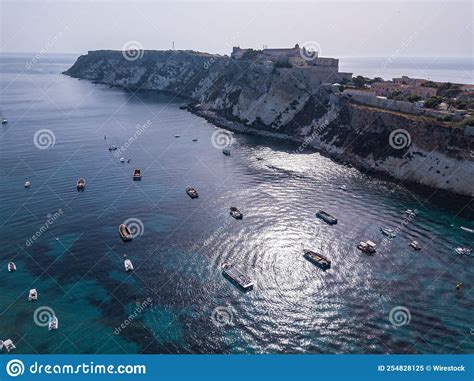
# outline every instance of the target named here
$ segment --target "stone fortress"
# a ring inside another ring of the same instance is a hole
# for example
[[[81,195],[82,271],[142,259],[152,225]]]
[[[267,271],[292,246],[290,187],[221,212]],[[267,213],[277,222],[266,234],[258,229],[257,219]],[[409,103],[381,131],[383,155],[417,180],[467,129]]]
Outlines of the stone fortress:
[[[258,64],[264,65],[266,67],[272,68],[276,67],[302,73],[311,83],[319,84],[324,83],[333,83],[349,81],[352,79],[352,73],[339,72],[339,59],[324,57],[319,57],[319,52],[315,51],[309,50],[296,44],[293,48],[265,48],[261,50],[247,49],[243,49],[239,47],[233,47],[231,58],[235,60],[250,60]]]

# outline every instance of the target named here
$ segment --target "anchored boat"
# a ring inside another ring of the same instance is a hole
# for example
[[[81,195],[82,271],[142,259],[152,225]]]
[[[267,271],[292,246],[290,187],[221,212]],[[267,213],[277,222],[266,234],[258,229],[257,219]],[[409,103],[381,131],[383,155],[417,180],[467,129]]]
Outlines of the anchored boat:
[[[8,271],[11,272],[17,271],[15,270],[17,269],[16,266],[14,262],[9,262],[8,265]]]
[[[24,185],[25,188],[29,188],[31,185],[30,181],[26,181]]]
[[[316,213],[316,217],[322,220],[331,225],[336,224],[337,224],[337,218],[322,210],[320,210]]]
[[[48,325],[48,329],[49,331],[58,329],[59,325],[59,322],[57,317],[53,315],[50,320]]]
[[[194,187],[189,186],[186,188],[186,192],[190,198],[194,199],[199,197],[199,195],[197,191]]]
[[[387,236],[392,239],[396,237],[395,231],[394,230],[390,228],[383,227],[379,229],[382,233],[383,234]]]
[[[38,294],[36,289],[30,289],[29,294],[28,301],[36,301],[38,298]]]
[[[331,267],[331,261],[322,255],[311,250],[305,249],[304,252],[304,257],[309,261],[319,267],[325,271]]]
[[[421,246],[419,244],[416,240],[412,241],[411,241],[409,245],[411,247],[416,251],[417,251],[421,250]]]
[[[366,241],[361,241],[357,246],[358,249],[366,253],[375,253],[376,251],[376,244],[372,241],[368,240]]]
[[[230,156],[231,155],[231,151],[229,149],[225,148],[222,150],[222,151],[224,155]]]
[[[135,169],[133,175],[133,179],[134,181],[141,180],[142,176],[141,171],[140,169]]]
[[[0,339],[0,350],[5,349],[8,354],[11,350],[16,349],[16,347],[11,339],[9,339],[2,341]]]
[[[459,247],[454,250],[456,254],[461,255],[465,255],[469,256],[471,254],[472,250],[472,249],[465,247]]]
[[[113,145],[109,146],[108,150],[110,151],[114,151],[118,149],[117,146]]]
[[[125,259],[124,262],[125,271],[132,271],[134,269],[133,266],[132,262],[128,259]]]
[[[76,184],[77,190],[84,190],[86,183],[85,179],[81,178],[79,179],[78,179]]]
[[[232,206],[231,208],[230,206],[230,214],[233,218],[242,220],[241,219],[243,218],[243,215],[237,207]]]
[[[119,227],[119,233],[123,241],[131,241],[133,237],[128,227],[124,224],[120,224]]]
[[[9,121],[5,118],[2,118],[2,124],[7,124],[8,122]]]
[[[249,291],[253,289],[253,282],[244,274],[232,264],[224,263],[222,266],[223,275],[245,291]]]

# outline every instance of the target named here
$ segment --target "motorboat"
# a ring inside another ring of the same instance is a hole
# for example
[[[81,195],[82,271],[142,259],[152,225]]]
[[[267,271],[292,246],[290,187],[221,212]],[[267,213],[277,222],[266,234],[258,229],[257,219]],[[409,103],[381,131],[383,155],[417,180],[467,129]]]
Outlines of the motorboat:
[[[473,233],[474,233],[474,229],[472,229],[462,226],[460,226],[460,229],[466,232]]]
[[[242,220],[241,219],[243,218],[243,215],[237,207],[231,206],[230,209],[230,214],[233,218]]]
[[[197,142],[199,140],[196,138],[191,140],[194,142]]]
[[[180,136],[181,135],[177,134],[173,137],[178,138],[180,138]]]
[[[11,350],[16,349],[16,347],[11,339],[9,339],[2,341],[0,339],[0,350],[1,350],[5,349],[8,354]]]
[[[120,224],[119,227],[119,233],[123,241],[131,241],[133,237],[128,227],[124,224]]]
[[[224,148],[223,150],[222,148],[222,153],[225,155],[230,156],[231,154],[231,153],[230,149],[226,148]]]
[[[79,178],[81,179],[78,179],[76,184],[77,190],[84,190],[85,186],[86,186],[86,182],[84,178]]]
[[[121,163],[125,163],[125,158],[121,157],[120,160]]]
[[[54,315],[53,315],[50,320],[48,325],[48,329],[49,331],[58,329],[59,325],[59,323],[58,318]]]
[[[382,233],[383,234],[387,236],[391,239],[395,238],[396,236],[396,234],[394,230],[390,228],[384,227],[383,227],[379,229]]]
[[[31,182],[30,181],[26,181],[24,185],[25,188],[29,188],[31,186]]]
[[[458,247],[454,250],[456,254],[461,255],[465,255],[470,256],[472,249],[465,247]]]
[[[309,261],[324,270],[330,269],[331,265],[331,261],[322,255],[316,252],[311,250],[305,249],[304,252],[304,257]]]
[[[248,277],[232,264],[224,263],[222,266],[222,271],[224,276],[230,280],[235,284],[245,291],[249,291],[253,289],[254,284]]]
[[[114,151],[118,149],[118,147],[114,145],[110,145],[112,146],[109,146],[108,150],[110,151]]]
[[[417,251],[421,250],[421,246],[419,244],[416,240],[414,240],[410,242],[409,246],[413,248],[416,252]]]
[[[38,293],[36,289],[30,289],[29,294],[28,301],[36,301],[38,298]]]
[[[199,197],[199,195],[197,191],[194,187],[189,186],[186,188],[186,192],[190,198],[194,199]]]
[[[16,266],[14,262],[9,262],[7,267],[9,272],[13,272],[17,270]]]
[[[372,241],[368,240],[366,241],[361,241],[357,246],[358,249],[366,253],[375,253],[376,251],[376,244]]]
[[[139,169],[135,169],[133,175],[133,179],[134,181],[138,181],[142,179],[142,177],[141,170]]]
[[[2,124],[7,124],[8,122],[9,121],[5,118],[2,118]]]
[[[320,210],[316,213],[316,217],[320,219],[321,219],[330,225],[337,224],[337,218],[322,210]]]
[[[133,266],[132,262],[128,259],[125,259],[124,262],[125,271],[127,271],[128,272],[133,270],[134,269]]]

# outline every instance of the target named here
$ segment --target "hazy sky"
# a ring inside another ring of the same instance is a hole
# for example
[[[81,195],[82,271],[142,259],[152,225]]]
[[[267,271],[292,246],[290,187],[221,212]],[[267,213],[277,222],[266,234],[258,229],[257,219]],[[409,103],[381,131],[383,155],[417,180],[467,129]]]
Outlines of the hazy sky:
[[[228,54],[233,46],[261,48],[263,44],[273,47],[283,47],[310,41],[320,47],[323,56],[473,56],[473,1],[308,1],[304,2],[290,1],[152,1],[141,0],[119,1],[104,1],[72,0],[46,1],[0,0],[1,28],[1,52],[67,52],[82,53],[89,50],[106,49],[121,49],[128,41],[136,41],[146,49],[170,49],[174,40],[177,49],[190,49],[215,53]]]

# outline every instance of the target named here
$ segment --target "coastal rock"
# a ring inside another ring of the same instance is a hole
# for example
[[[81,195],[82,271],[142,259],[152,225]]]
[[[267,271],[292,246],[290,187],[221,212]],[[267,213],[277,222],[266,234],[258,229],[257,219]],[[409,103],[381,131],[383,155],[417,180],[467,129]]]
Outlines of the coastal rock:
[[[326,84],[308,75],[304,69],[278,68],[257,63],[250,60],[235,60],[228,57],[190,51],[144,51],[142,57],[133,61],[129,60],[119,51],[93,51],[79,58],[74,65],[64,73],[69,76],[134,90],[138,89],[163,91],[187,98],[191,101],[190,110],[220,126],[238,131],[289,140],[300,143],[299,151],[312,146],[337,160],[353,164],[360,169],[388,174],[400,182],[413,182],[474,197],[474,137],[452,122],[441,121],[423,115],[412,115],[359,103],[330,84]]]

